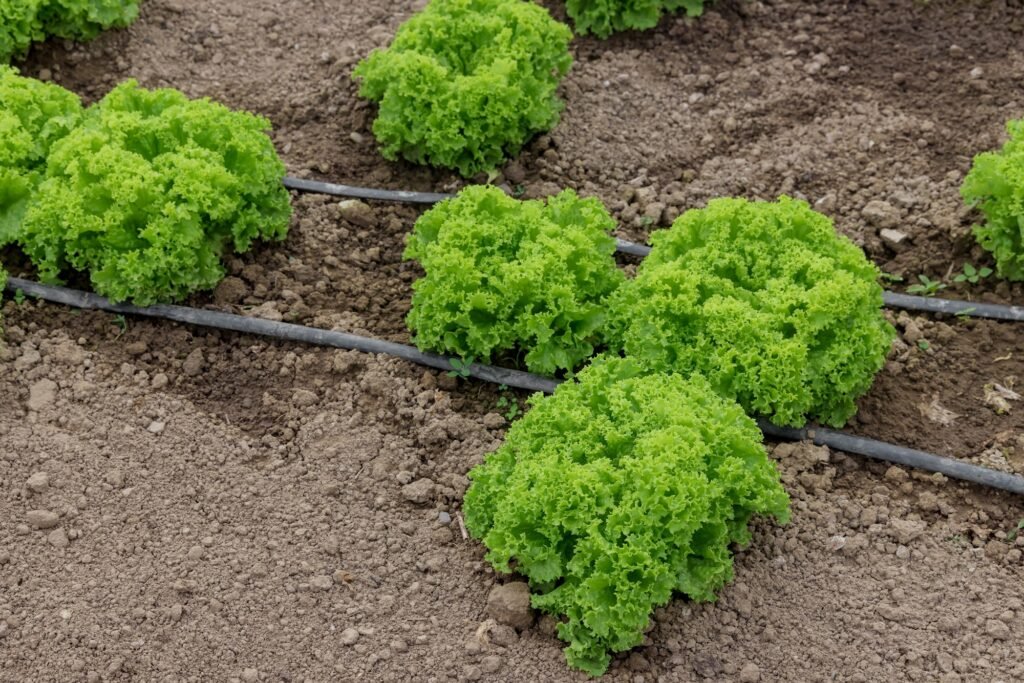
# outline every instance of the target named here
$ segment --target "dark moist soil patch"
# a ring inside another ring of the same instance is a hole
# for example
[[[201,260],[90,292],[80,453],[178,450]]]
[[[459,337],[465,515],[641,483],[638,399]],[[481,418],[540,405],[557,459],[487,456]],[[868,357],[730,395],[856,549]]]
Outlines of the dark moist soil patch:
[[[487,622],[487,594],[498,579],[486,568],[481,545],[462,538],[457,519],[467,471],[500,442],[506,424],[497,411],[498,390],[388,360],[129,319],[126,331],[111,315],[5,303],[6,344],[0,372],[0,585],[0,669],[12,680],[514,681],[583,680],[567,669],[548,618],[517,634]],[[910,281],[991,262],[968,237],[975,215],[963,208],[957,191],[974,153],[1000,145],[1005,119],[1024,115],[1024,8],[1017,2],[783,2],[720,2],[699,21],[668,16],[655,31],[575,41],[576,63],[562,90],[569,103],[561,124],[505,169],[506,181],[538,197],[568,186],[603,199],[621,221],[620,236],[637,240],[715,195],[802,196],[827,213],[885,269]],[[758,524],[751,547],[737,555],[736,578],[713,606],[677,600],[658,611],[646,645],[616,659],[609,681],[727,681],[1024,680],[1024,667],[1012,643],[1024,633],[1024,538],[1012,534],[1024,512],[1019,499],[809,447],[785,445],[773,449],[794,500],[794,522],[784,529]],[[139,24],[85,46],[45,44],[23,66],[30,75],[48,74],[91,101],[128,76],[260,112],[275,121],[275,139],[293,175],[404,189],[451,190],[458,185],[450,175],[381,160],[369,130],[374,110],[356,97],[349,70],[422,3],[409,1],[147,0]],[[326,198],[300,197],[289,240],[232,261],[221,289],[192,303],[407,341],[404,321],[416,267],[400,261],[403,240],[420,210],[383,204],[352,214]],[[894,315],[903,342],[867,397],[852,431],[1004,468],[1024,471],[1020,403],[1002,415],[985,401],[986,387],[1024,376],[1019,326]],[[1024,301],[1020,286],[992,281],[948,290],[952,296],[1007,303]],[[41,508],[61,515],[57,530],[31,531],[26,513]],[[881,239],[883,227],[906,234],[899,246]]]

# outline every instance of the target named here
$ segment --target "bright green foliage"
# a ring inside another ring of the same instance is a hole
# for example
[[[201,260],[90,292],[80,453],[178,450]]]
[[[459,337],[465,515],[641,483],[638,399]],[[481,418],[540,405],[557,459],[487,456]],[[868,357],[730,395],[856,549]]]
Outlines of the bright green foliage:
[[[983,226],[975,226],[975,234],[980,244],[994,255],[999,276],[1014,280],[1024,280],[1024,118],[1007,123],[1010,138],[1000,152],[983,153],[975,157],[973,165],[961,188],[961,194],[967,202],[978,207],[986,217],[987,223]]]
[[[0,0],[0,62],[7,62],[13,57],[23,56],[32,42],[40,41],[51,35],[63,38],[82,40],[92,39],[104,29],[129,26],[137,17],[139,12],[139,0]]]
[[[608,37],[613,32],[631,29],[648,29],[656,26],[664,11],[671,12],[684,9],[689,16],[698,16],[703,12],[704,0],[566,0],[567,14],[573,19],[577,33],[582,34],[592,33],[603,38]]]
[[[79,122],[82,112],[80,101],[76,95],[58,86],[19,76],[17,70],[0,64],[0,246],[15,240],[32,193],[39,181],[50,148],[58,140],[66,136]]]
[[[117,301],[130,300],[139,305],[179,299],[195,291],[214,287],[225,274],[220,255],[227,248],[246,252],[254,239],[284,239],[291,211],[288,193],[280,183],[285,171],[266,132],[270,122],[247,113],[235,112],[208,100],[191,101],[175,90],[146,91],[130,81],[118,87],[87,112],[82,124],[52,147],[44,178],[25,216],[20,242],[46,282],[59,282],[61,274],[73,269],[88,272],[95,290]]]
[[[625,280],[614,261],[615,240],[607,234],[616,224],[597,199],[581,199],[569,189],[545,202],[515,200],[494,187],[468,186],[455,198],[441,203],[421,217],[408,241],[405,258],[419,260],[427,275],[413,284],[414,294],[408,323],[420,348],[488,361],[498,352],[525,350],[525,362],[530,371],[547,374],[579,365],[603,342],[606,297]]]
[[[882,289],[878,283],[879,271],[850,240],[836,234],[830,219],[810,209],[805,203],[782,196],[776,204],[728,198],[710,201],[706,209],[688,211],[669,229],[652,234],[653,253],[641,264],[636,279],[623,286],[611,300],[613,336],[623,350],[652,369],[704,374],[723,396],[734,398],[751,413],[763,415],[780,424],[802,425],[809,414],[838,427],[856,412],[855,399],[867,390],[884,362],[895,332],[882,315]]]
[[[524,0],[432,0],[425,9],[402,25],[389,48],[375,51],[357,66],[353,76],[362,79],[360,95],[379,103],[379,115],[372,128],[385,158],[394,159],[400,155],[409,161],[456,169],[465,176],[494,169],[509,155],[515,155],[532,135],[553,128],[564,105],[556,96],[557,85],[573,63],[567,47],[572,35],[568,27],[552,19],[544,8]]]
[[[38,14],[42,0],[0,0],[0,63],[7,63],[12,57],[24,55],[33,41],[42,40],[45,36]]]
[[[47,33],[58,37],[82,40],[91,40],[105,29],[126,27],[137,19],[139,12],[139,0],[43,0],[40,16]]]
[[[578,381],[563,383],[551,397],[532,397],[532,410],[510,428],[505,443],[469,474],[472,484],[464,499],[466,525],[490,549],[487,558],[499,572],[517,571],[530,580],[533,606],[564,620],[558,627],[559,636],[570,644],[565,653],[569,664],[599,676],[607,668],[610,652],[624,651],[641,643],[652,609],[668,602],[675,591],[697,600],[709,600],[733,575],[730,544],[749,542],[748,522],[754,514],[769,514],[785,524],[789,516],[788,499],[773,463],[765,456],[759,429],[739,406],[718,396],[703,378],[659,373],[647,376],[633,359],[599,359],[579,374]]]

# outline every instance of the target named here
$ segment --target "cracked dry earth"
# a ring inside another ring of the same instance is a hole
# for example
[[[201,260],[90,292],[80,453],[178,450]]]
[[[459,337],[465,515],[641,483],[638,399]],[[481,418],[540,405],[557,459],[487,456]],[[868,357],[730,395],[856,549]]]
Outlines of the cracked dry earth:
[[[141,320],[121,325],[110,315],[7,301],[0,379],[0,607],[0,681],[492,681],[585,680],[565,666],[552,621],[524,611],[513,579],[489,571],[480,545],[461,534],[459,508],[468,470],[501,441],[507,423],[496,411],[499,391],[392,360]],[[504,179],[539,197],[567,185],[605,200],[620,221],[620,235],[634,240],[715,195],[767,198],[785,192],[811,200],[891,274],[940,277],[968,262],[991,265],[968,236],[975,215],[961,207],[957,190],[973,153],[1000,144],[1005,119],[1024,113],[1024,7],[1014,1],[723,2],[698,21],[669,16],[653,31],[574,41],[576,63],[562,90],[568,104],[562,123],[503,169]],[[751,546],[737,553],[735,580],[712,606],[679,599],[658,610],[644,645],[615,659],[609,681],[1024,681],[1024,537],[1014,533],[1024,509],[1018,498],[801,444],[771,446],[795,505],[787,528],[758,523]],[[419,4],[405,0],[147,0],[139,24],[86,45],[40,45],[22,67],[28,74],[53,78],[91,101],[128,76],[260,112],[274,121],[277,146],[294,175],[406,189],[454,189],[455,177],[385,161],[373,149],[371,108],[357,99],[347,73],[363,54],[386,41]],[[403,321],[416,268],[400,261],[401,244],[418,210],[300,196],[289,240],[230,261],[230,278],[194,304],[406,341]],[[850,429],[866,435],[1024,473],[1024,405],[992,402],[991,387],[1024,375],[1024,336],[1012,324],[933,319],[893,312],[902,336]],[[1006,303],[1023,301],[1021,286],[994,281],[950,288],[950,296]]]

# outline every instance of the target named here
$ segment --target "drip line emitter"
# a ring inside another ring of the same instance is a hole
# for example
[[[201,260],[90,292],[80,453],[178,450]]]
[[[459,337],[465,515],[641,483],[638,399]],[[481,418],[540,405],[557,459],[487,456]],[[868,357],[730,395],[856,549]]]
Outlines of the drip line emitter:
[[[1024,321],[1024,307],[925,297],[886,291],[882,295],[886,307],[922,312],[1013,321]],[[370,200],[430,205],[455,197],[451,194],[375,189],[288,177],[284,177],[283,183],[286,188],[300,192]],[[616,238],[616,247],[618,252],[632,256],[645,257],[651,252],[651,247]]]
[[[60,287],[47,285],[12,277],[7,281],[7,290],[47,301],[81,309],[105,311],[118,314],[170,320],[180,323],[321,346],[387,355],[441,370],[453,370],[455,366],[449,357],[420,351],[410,346],[362,336],[258,318],[173,305],[157,305],[145,307],[114,303],[96,294]],[[929,453],[829,429],[817,428],[782,428],[759,419],[758,424],[765,436],[784,441],[809,441],[841,451],[944,475],[951,478],[983,485],[1024,496],[1024,477]],[[536,392],[552,393],[558,385],[559,381],[516,370],[475,363],[460,368],[467,376],[493,383]]]

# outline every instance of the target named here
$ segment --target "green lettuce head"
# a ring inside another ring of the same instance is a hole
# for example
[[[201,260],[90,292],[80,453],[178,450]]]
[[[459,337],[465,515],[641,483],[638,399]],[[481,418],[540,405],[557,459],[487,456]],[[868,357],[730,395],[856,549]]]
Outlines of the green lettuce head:
[[[208,100],[191,101],[177,90],[147,91],[131,80],[114,89],[86,114],[81,125],[52,146],[43,178],[25,216],[20,242],[46,282],[61,282],[61,276],[71,270],[87,272],[96,291],[116,301],[129,300],[139,305],[178,300],[193,292],[213,288],[225,274],[220,258],[225,251],[246,252],[255,240],[281,240],[287,233],[291,211],[290,199],[281,182],[285,170],[267,134],[269,121],[251,114],[233,111]]]
[[[789,520],[788,500],[773,462],[765,455],[760,430],[738,405],[721,397],[703,378],[664,373],[649,374],[634,359],[599,359],[579,374],[577,382],[562,383],[551,397],[534,396],[530,412],[510,428],[505,443],[469,474],[472,483],[463,501],[467,526],[489,549],[487,558],[499,572],[515,571],[530,580],[533,606],[559,619],[558,635],[569,644],[565,654],[569,664],[596,676],[605,672],[612,654],[641,644],[652,611],[678,593],[696,600],[709,600],[733,575],[731,545],[749,542],[748,523],[753,515],[772,515],[782,522]]]
[[[639,267],[637,277],[619,289],[610,302],[613,345],[652,370],[703,374],[721,395],[736,399],[748,412],[768,417],[782,425],[803,425],[808,415],[839,427],[856,412],[855,400],[871,386],[874,376],[884,363],[895,332],[882,315],[882,289],[878,282],[879,271],[853,243],[836,233],[830,220],[801,201],[783,197],[772,203],[729,198],[712,200],[705,209],[686,211],[671,228],[652,234],[653,251]]]
[[[431,0],[425,9],[403,24],[389,48],[375,51],[355,68],[354,76],[362,80],[360,95],[380,104],[373,130],[385,157],[455,169],[465,177],[493,169],[518,152],[530,136],[553,128],[564,106],[555,91],[573,62],[568,47],[572,32],[537,4],[520,0]]]

